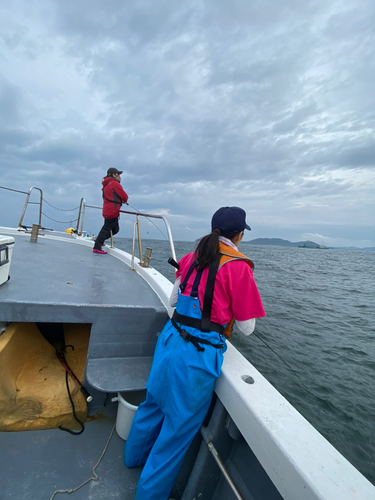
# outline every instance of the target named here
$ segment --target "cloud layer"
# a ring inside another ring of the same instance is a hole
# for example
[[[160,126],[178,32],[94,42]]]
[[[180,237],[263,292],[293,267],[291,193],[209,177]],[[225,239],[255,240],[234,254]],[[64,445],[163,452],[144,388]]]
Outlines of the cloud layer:
[[[63,209],[76,206],[83,195],[89,205],[101,205],[100,181],[109,165],[125,171],[122,182],[132,205],[145,212],[167,212],[175,239],[194,239],[208,232],[211,214],[221,205],[239,205],[246,209],[253,232],[247,239],[264,236],[296,240],[313,233],[317,242],[375,246],[375,92],[375,5],[368,0],[258,2],[213,0],[174,2],[170,0],[133,2],[89,0],[41,0],[38,4],[18,0],[0,8],[0,184],[25,191],[33,184],[42,188],[46,199]],[[1,224],[17,224],[23,199],[0,190],[3,208]],[[99,210],[87,214],[87,229],[97,232],[102,221]],[[121,236],[129,236],[129,225],[123,222]]]

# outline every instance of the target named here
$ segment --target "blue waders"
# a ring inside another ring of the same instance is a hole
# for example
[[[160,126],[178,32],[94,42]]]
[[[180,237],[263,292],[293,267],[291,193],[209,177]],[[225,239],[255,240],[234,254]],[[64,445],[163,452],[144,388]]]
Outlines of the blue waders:
[[[199,430],[207,414],[213,394],[215,380],[219,377],[223,360],[223,355],[226,349],[225,338],[216,332],[203,332],[192,327],[182,325],[183,330],[190,334],[205,340],[215,345],[222,344],[222,349],[203,344],[201,352],[191,341],[185,341],[169,320],[160,335],[156,347],[150,375],[147,384],[147,400],[138,407],[125,448],[125,466],[132,467],[145,465],[139,480],[135,500],[167,500],[174,484],[186,452],[195,435]],[[176,311],[181,315],[201,319],[201,312],[198,297],[181,295],[180,291]]]

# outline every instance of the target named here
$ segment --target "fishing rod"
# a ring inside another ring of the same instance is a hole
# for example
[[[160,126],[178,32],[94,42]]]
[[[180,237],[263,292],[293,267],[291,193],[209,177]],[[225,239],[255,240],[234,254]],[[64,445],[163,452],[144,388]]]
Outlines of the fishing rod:
[[[168,239],[165,235],[155,223],[148,217],[143,214],[142,213],[142,212],[135,207],[126,202],[126,206],[127,205],[135,210],[139,213],[145,216],[146,219],[156,227],[163,236],[166,241],[168,241]]]
[[[180,265],[176,262],[176,260],[171,257],[168,259],[168,263],[174,267],[178,270],[180,269]]]

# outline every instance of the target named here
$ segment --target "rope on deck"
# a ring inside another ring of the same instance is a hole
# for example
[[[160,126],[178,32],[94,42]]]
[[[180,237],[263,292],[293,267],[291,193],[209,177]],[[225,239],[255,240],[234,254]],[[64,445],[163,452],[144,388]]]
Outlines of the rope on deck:
[[[92,473],[93,471],[93,477],[91,477],[85,481],[80,485],[77,487],[73,489],[61,490],[56,490],[51,497],[50,500],[54,499],[55,495],[60,494],[69,494],[73,493],[81,488],[87,484],[91,481],[97,481],[99,478],[95,471],[96,469],[99,465],[107,449],[111,439],[116,426],[116,423],[113,427],[109,437],[102,453],[99,459],[93,468]]]

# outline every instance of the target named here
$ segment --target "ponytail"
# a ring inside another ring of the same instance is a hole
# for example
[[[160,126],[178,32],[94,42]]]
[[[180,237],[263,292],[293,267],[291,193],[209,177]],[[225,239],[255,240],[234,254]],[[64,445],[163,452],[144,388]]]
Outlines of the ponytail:
[[[203,270],[204,268],[209,267],[216,257],[218,253],[219,249],[219,236],[221,235],[221,231],[219,228],[215,228],[211,233],[202,238],[199,242],[195,251],[195,257],[197,264],[197,271]]]

